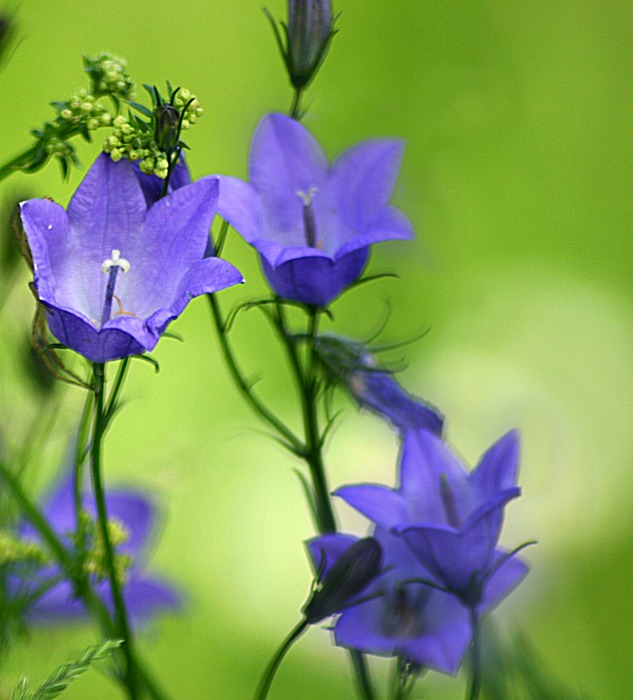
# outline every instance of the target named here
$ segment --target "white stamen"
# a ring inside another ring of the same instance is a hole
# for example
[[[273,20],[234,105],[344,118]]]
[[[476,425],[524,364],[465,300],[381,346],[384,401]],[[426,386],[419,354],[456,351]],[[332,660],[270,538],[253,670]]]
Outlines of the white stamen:
[[[115,249],[112,252],[112,257],[102,263],[102,273],[109,274],[111,268],[115,266],[120,267],[122,272],[127,273],[131,266],[128,260],[120,257],[120,251]]]
[[[304,206],[310,206],[318,192],[318,187],[312,186],[308,188],[307,192],[302,191],[298,191],[295,193],[301,200]]]

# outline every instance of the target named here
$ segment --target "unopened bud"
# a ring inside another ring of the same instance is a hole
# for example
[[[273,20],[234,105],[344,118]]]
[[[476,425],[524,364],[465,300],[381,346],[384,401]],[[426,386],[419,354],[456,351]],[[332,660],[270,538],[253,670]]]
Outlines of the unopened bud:
[[[291,81],[296,88],[303,88],[312,80],[325,57],[333,31],[333,24],[331,0],[288,0],[288,55]]]
[[[309,624],[314,624],[325,618],[342,611],[354,598],[360,594],[379,573],[382,565],[382,548],[376,539],[369,537],[357,541],[348,548],[338,559],[315,589],[303,609],[306,620]]]

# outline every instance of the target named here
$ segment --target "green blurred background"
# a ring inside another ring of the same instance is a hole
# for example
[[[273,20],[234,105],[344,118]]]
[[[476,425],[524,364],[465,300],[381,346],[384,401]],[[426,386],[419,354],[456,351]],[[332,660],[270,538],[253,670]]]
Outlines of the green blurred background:
[[[503,432],[516,425],[522,433],[522,499],[510,507],[502,541],[510,546],[535,537],[540,543],[526,554],[534,569],[524,585],[494,613],[504,628],[524,630],[549,668],[569,685],[593,698],[624,698],[633,686],[633,612],[632,421],[633,313],[630,302],[633,254],[631,87],[633,5],[625,1],[553,0],[547,3],[498,1],[339,0],[339,31],[321,74],[308,94],[306,123],[331,157],[362,138],[390,135],[406,138],[407,148],[394,202],[410,215],[419,236],[415,242],[376,245],[369,271],[398,271],[401,279],[380,281],[351,293],[334,306],[337,332],[368,338],[391,307],[384,340],[406,339],[430,328],[423,340],[401,352],[409,361],[401,382],[445,411],[449,440],[471,464]],[[186,344],[163,340],[154,353],[162,372],[136,362],[126,388],[127,405],[112,428],[106,447],[106,482],[148,488],[160,500],[165,517],[150,566],[183,587],[189,601],[183,613],[164,615],[143,630],[142,650],[176,699],[248,698],[269,656],[296,620],[311,578],[301,542],[314,534],[290,458],[265,435],[228,380],[204,300],[196,300],[173,326]],[[264,112],[288,109],[291,95],[259,0],[88,3],[83,0],[22,0],[17,12],[20,44],[0,75],[0,137],[2,161],[30,143],[28,131],[53,116],[48,101],[65,98],[82,85],[81,56],[106,49],[125,57],[137,82],[183,85],[197,94],[206,114],[187,136],[194,177],[217,172],[245,177],[250,134]],[[332,486],[361,481],[394,482],[397,439],[382,422],[349,408],[327,451]],[[315,629],[288,655],[270,698],[352,698],[346,655],[331,645],[328,631]],[[39,404],[15,372],[14,349],[28,334],[33,306],[23,269],[0,317],[0,420],[10,441],[20,439]],[[95,640],[89,627],[34,631],[0,668],[5,690],[26,672],[36,681]],[[242,362],[277,409],[292,421],[294,406],[276,350],[258,313],[241,316],[234,336]],[[82,398],[80,390],[61,390],[57,424],[41,460],[25,477],[35,493],[44,490],[77,420]],[[54,164],[34,177],[16,175],[2,185],[1,198],[48,195],[65,204],[83,175],[78,170],[63,184]],[[221,294],[224,307],[265,293],[254,253],[234,235],[225,253],[243,272],[249,284]],[[94,670],[67,691],[66,698],[114,698],[119,692]],[[427,697],[458,698],[463,692],[456,682],[432,675]],[[362,535],[366,523],[341,505],[340,519],[348,530]],[[265,2],[277,18],[286,15],[282,0]],[[96,154],[97,145],[79,151],[86,167]]]

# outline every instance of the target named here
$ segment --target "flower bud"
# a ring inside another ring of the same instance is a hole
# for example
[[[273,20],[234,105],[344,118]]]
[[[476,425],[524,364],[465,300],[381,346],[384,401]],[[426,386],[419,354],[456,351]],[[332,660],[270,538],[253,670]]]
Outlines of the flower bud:
[[[288,16],[287,35],[288,41],[287,56],[291,82],[297,88],[303,88],[312,80],[325,57],[333,32],[333,24],[331,0],[288,0]]]
[[[156,121],[156,141],[160,150],[169,153],[174,149],[178,141],[180,113],[175,107],[168,103],[166,103],[157,107],[155,111]]]
[[[314,624],[325,618],[341,611],[374,580],[380,571],[382,563],[382,549],[377,540],[372,537],[368,537],[357,541],[348,548],[338,559],[315,589],[303,609],[306,620],[309,624]]]

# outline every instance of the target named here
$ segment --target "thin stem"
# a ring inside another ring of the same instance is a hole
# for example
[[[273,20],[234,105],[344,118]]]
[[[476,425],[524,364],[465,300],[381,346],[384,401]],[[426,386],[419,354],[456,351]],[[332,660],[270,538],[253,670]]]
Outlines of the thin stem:
[[[103,543],[108,574],[115,612],[116,626],[118,635],[123,641],[123,648],[126,664],[125,675],[127,690],[130,700],[135,700],[139,697],[133,651],[133,641],[127,613],[116,568],[114,551],[109,533],[107,509],[101,474],[101,444],[105,426],[104,421],[104,401],[105,367],[103,363],[93,363],[95,404],[93,430],[93,438],[91,448],[91,463],[93,487],[101,536]]]
[[[288,330],[282,305],[277,304],[277,326],[287,351],[301,398],[304,423],[306,450],[304,458],[308,466],[313,486],[320,534],[335,533],[337,529],[322,453],[323,442],[319,428],[317,407],[318,389],[315,343],[318,331],[319,318],[321,311],[318,307],[310,307],[308,311],[307,347],[306,351],[305,368],[301,362],[295,338]],[[373,700],[375,696],[370,680],[364,655],[356,650],[350,650],[349,654],[356,674],[357,686],[360,697],[364,700]]]
[[[217,331],[223,355],[227,364],[231,376],[238,389],[254,411],[291,445],[299,455],[305,451],[305,447],[289,428],[266,407],[253,392],[249,384],[240,371],[230,346],[220,308],[214,294],[208,294],[207,296]]]
[[[289,112],[289,116],[296,121],[300,121],[301,117],[301,100],[303,92],[303,88],[295,88],[295,93],[294,91],[291,107]]]
[[[466,700],[478,700],[481,686],[481,650],[480,627],[479,620],[476,608],[473,605],[469,610],[472,632],[471,657],[471,679],[467,689]]]
[[[282,305],[277,304],[277,323],[281,338],[286,348],[301,400],[305,435],[305,460],[309,468],[315,496],[317,512],[319,517],[319,529],[321,534],[336,532],[336,522],[329,493],[322,453],[322,442],[318,422],[316,395],[317,389],[315,370],[314,342],[318,328],[319,309],[313,309],[309,311],[307,354],[305,369],[302,364],[294,337],[288,330]]]
[[[118,407],[117,400],[123,384],[129,365],[130,357],[128,356],[121,360],[119,366],[115,381],[104,410],[104,429],[106,429],[114,414]]]
[[[267,696],[276,672],[285,655],[295,641],[301,636],[308,626],[308,621],[304,617],[293,629],[286,638],[269,664],[261,680],[255,695],[255,700],[265,700]]]
[[[375,696],[373,689],[370,682],[369,675],[365,658],[363,654],[356,650],[350,650],[349,652],[356,675],[358,689],[360,697],[364,700],[374,700]]]

